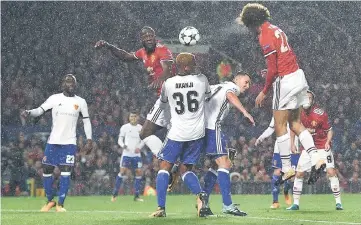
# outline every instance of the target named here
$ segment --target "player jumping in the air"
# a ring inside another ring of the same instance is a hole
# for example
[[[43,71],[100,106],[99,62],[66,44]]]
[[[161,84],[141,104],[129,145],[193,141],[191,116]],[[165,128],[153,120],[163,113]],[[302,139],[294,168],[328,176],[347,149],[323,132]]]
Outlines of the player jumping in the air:
[[[276,183],[278,181],[281,174],[282,164],[277,143],[275,141],[273,158],[272,162],[272,166],[274,170],[271,183],[273,202],[270,208],[275,209],[280,208],[280,205],[278,199],[280,188]],[[291,143],[290,147],[292,168],[295,169],[297,165],[300,155],[298,149],[298,141],[297,137],[293,134],[290,139]],[[255,146],[259,145],[265,139],[271,136],[274,132],[274,118],[272,118],[268,128],[260,135],[256,141]],[[289,206],[292,204],[291,196],[289,195],[289,191],[291,187],[290,182],[286,181],[284,184],[284,195],[286,204]],[[289,126],[287,129],[290,134]]]
[[[158,210],[151,215],[153,217],[165,217],[166,213],[165,209],[167,189],[169,180],[169,173],[173,165],[177,159],[187,167],[186,172],[182,174],[182,179],[192,193],[198,196],[197,200],[198,208],[197,214],[200,218],[205,216],[205,207],[206,193],[203,192],[198,179],[196,175],[192,172],[193,166],[198,160],[204,143],[205,129],[205,100],[211,93],[206,75],[195,73],[196,64],[194,55],[187,53],[181,53],[176,57],[177,75],[167,80],[163,85],[160,98],[161,106],[169,104],[171,115],[171,125],[162,149],[158,154],[160,161],[160,169],[157,174],[156,183],[158,206]]]
[[[141,140],[139,136],[142,126],[138,122],[138,113],[134,111],[129,114],[129,122],[121,127],[118,142],[119,145],[123,150],[120,163],[120,171],[116,179],[115,186],[112,195],[111,201],[113,202],[115,201],[119,191],[119,189],[127,171],[129,170],[131,171],[135,170],[135,177],[134,186],[135,194],[134,201],[144,201],[140,197],[140,190],[142,178],[142,161],[141,154],[139,146],[141,144]]]
[[[325,161],[319,160],[318,153],[311,135],[309,131],[300,123],[301,106],[309,102],[307,96],[308,85],[304,73],[299,67],[296,56],[288,42],[286,35],[281,29],[273,25],[269,22],[270,18],[269,10],[263,5],[256,3],[249,3],[243,8],[238,21],[243,24],[253,33],[257,35],[267,63],[267,71],[266,82],[264,88],[259,94],[256,99],[256,107],[261,107],[268,92],[273,82],[273,116],[275,120],[275,130],[282,163],[282,175],[277,183],[281,183],[295,176],[295,170],[291,168],[290,153],[290,136],[287,131],[287,121],[291,130],[298,136],[301,143],[311,157],[312,163],[312,170],[310,175],[310,179],[315,179],[320,172],[325,168]]]
[[[98,41],[95,45],[96,48],[106,48],[110,50],[112,54],[121,60],[126,61],[142,60],[146,69],[147,70],[152,81],[149,87],[157,89],[158,95],[160,92],[161,86],[164,81],[171,76],[172,72],[173,56],[169,49],[165,46],[157,43],[155,32],[151,27],[143,27],[140,32],[141,40],[143,47],[134,53],[130,53],[122,49],[120,49],[109,43],[103,40]],[[170,118],[169,108],[167,107],[162,110],[159,106],[160,105],[159,98],[153,107],[150,111],[140,133],[140,138],[154,154],[158,153],[162,147],[162,141],[156,136],[154,134],[157,130],[168,126]]]
[[[340,187],[338,178],[335,170],[334,159],[331,149],[331,143],[333,135],[332,127],[330,125],[328,121],[328,115],[324,110],[314,103],[315,96],[313,92],[308,91],[308,96],[310,100],[310,104],[304,107],[304,109],[301,115],[301,120],[307,129],[312,133],[315,143],[320,155],[320,158],[326,161],[326,167],[327,175],[329,179],[331,189],[335,198],[336,204],[336,210],[343,210],[341,202]],[[311,160],[308,154],[303,150],[300,157],[297,167],[296,171],[297,171],[293,189],[293,197],[294,201],[292,206],[286,209],[289,210],[299,210],[299,202],[302,191],[303,186],[303,182],[304,172],[309,172],[312,166],[311,164]],[[311,179],[311,183],[315,182]]]
[[[50,135],[47,142],[42,162],[43,166],[43,184],[47,198],[47,202],[41,209],[42,212],[48,212],[51,208],[56,207],[56,212],[65,212],[64,203],[70,184],[70,180],[71,170],[74,165],[76,150],[76,127],[79,115],[81,115],[83,119],[85,133],[87,140],[84,150],[88,153],[92,148],[92,132],[91,123],[89,117],[87,104],[84,99],[74,94],[77,83],[76,79],[73,75],[69,74],[64,77],[62,84],[63,93],[61,93],[52,95],[38,108],[22,112],[23,117],[31,116],[32,117],[38,117],[48,110],[52,110],[52,127]],[[52,184],[53,186],[53,173],[55,166],[58,166],[61,172],[58,204],[52,199],[54,198]]]
[[[243,106],[238,97],[240,94],[245,92],[250,86],[251,81],[249,75],[243,72],[239,72],[231,78],[232,82],[226,82],[211,86],[212,96],[206,101],[206,109],[205,113],[206,117],[206,130],[204,152],[216,164],[211,167],[204,177],[205,184],[204,189],[207,195],[206,215],[213,215],[213,214],[209,207],[209,197],[218,179],[218,181],[222,195],[223,205],[222,213],[238,216],[247,216],[245,212],[239,210],[235,204],[233,204],[231,197],[231,187],[229,171],[231,168],[231,163],[226,146],[226,140],[224,135],[221,130],[221,123],[226,116],[227,116],[232,105],[247,118],[254,126],[255,123],[253,118]],[[172,171],[173,172],[172,176],[173,182],[169,185],[169,189],[171,190],[177,178],[176,173],[177,169],[173,168]]]

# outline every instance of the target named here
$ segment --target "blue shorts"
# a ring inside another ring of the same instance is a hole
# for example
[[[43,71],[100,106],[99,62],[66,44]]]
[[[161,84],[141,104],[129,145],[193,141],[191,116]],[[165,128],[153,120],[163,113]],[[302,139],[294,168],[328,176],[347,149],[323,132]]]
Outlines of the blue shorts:
[[[158,158],[173,164],[179,159],[180,163],[187,164],[196,164],[199,159],[201,151],[203,147],[204,143],[204,138],[201,138],[196,140],[190,141],[174,141],[170,139],[166,139],[165,142],[163,149],[158,153]]]
[[[123,168],[133,169],[137,169],[142,167],[142,161],[141,157],[135,156],[137,157],[122,156],[121,158],[120,167]]]
[[[211,156],[226,155],[228,154],[228,152],[226,148],[226,138],[224,134],[218,129],[216,130],[206,129],[205,132],[205,152],[207,156]]]
[[[51,144],[46,144],[46,146],[42,163],[43,164],[55,166],[62,165],[66,165],[73,166],[75,161],[75,156],[77,148],[77,146],[72,144],[65,145]]]
[[[280,155],[279,153],[274,153],[273,156],[273,160],[272,158],[273,164],[272,162],[272,167],[276,169],[282,169],[282,164],[281,160]],[[297,167],[298,161],[300,157],[300,154],[291,154],[291,165],[293,169],[296,169]]]

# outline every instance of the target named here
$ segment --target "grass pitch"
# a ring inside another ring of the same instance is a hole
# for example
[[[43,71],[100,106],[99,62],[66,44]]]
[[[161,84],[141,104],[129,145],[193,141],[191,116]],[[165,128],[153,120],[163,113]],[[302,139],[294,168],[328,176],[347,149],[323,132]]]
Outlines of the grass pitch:
[[[343,194],[342,199],[344,211],[335,211],[335,203],[332,194],[328,195],[302,195],[301,200],[300,211],[285,211],[286,206],[283,202],[282,196],[280,196],[281,208],[276,210],[269,209],[271,202],[271,195],[234,195],[232,200],[236,203],[240,203],[240,209],[248,213],[247,217],[224,216],[221,212],[221,195],[211,195],[211,207],[213,211],[219,217],[199,218],[196,217],[195,203],[195,197],[191,195],[172,195],[167,198],[167,218],[149,218],[149,216],[156,208],[156,197],[145,197],[143,202],[134,202],[132,196],[120,196],[115,203],[110,201],[110,196],[93,196],[77,197],[69,196],[66,200],[65,208],[69,211],[65,213],[55,213],[55,209],[54,211],[47,213],[38,212],[45,202],[45,198],[21,197],[16,198],[12,197],[8,197],[1,198],[1,224],[6,225],[104,225],[156,225],[165,224],[169,225],[218,224],[224,225],[231,224],[273,224],[280,225],[331,224],[361,224],[361,194]]]

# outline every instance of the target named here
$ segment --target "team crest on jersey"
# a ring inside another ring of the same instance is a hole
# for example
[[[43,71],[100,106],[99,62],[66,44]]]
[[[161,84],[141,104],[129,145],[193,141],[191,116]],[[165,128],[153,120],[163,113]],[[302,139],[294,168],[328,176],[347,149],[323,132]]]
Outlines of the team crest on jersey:
[[[75,111],[76,109],[77,111],[79,107],[76,103],[74,106]]]
[[[263,50],[267,50],[270,46],[270,44],[266,44],[268,45],[264,45],[263,48],[262,46]]]
[[[320,108],[315,108],[313,111],[315,114],[322,115],[324,114],[324,110]]]

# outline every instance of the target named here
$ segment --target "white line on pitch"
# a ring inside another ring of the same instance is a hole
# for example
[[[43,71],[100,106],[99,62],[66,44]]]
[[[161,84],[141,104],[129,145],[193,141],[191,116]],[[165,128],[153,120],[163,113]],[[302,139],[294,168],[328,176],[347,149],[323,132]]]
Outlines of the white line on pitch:
[[[358,225],[361,225],[361,223],[352,222],[334,221],[313,220],[301,219],[292,219],[282,218],[262,217],[256,217],[248,216],[244,218],[250,219],[265,220],[285,221],[300,222],[323,223],[330,224],[330,223],[335,224]],[[67,213],[112,213],[133,214],[149,214],[153,212],[146,212],[126,211],[118,211],[96,210],[92,211],[88,210],[78,210],[74,211],[67,211]],[[39,212],[40,214],[40,211],[36,210],[18,210],[4,209],[6,210],[1,210],[1,212],[29,212],[33,213],[34,212]],[[166,213],[169,215],[181,215],[185,216],[184,214],[178,213]],[[231,218],[233,217],[222,215],[217,215],[213,217],[224,217]]]

